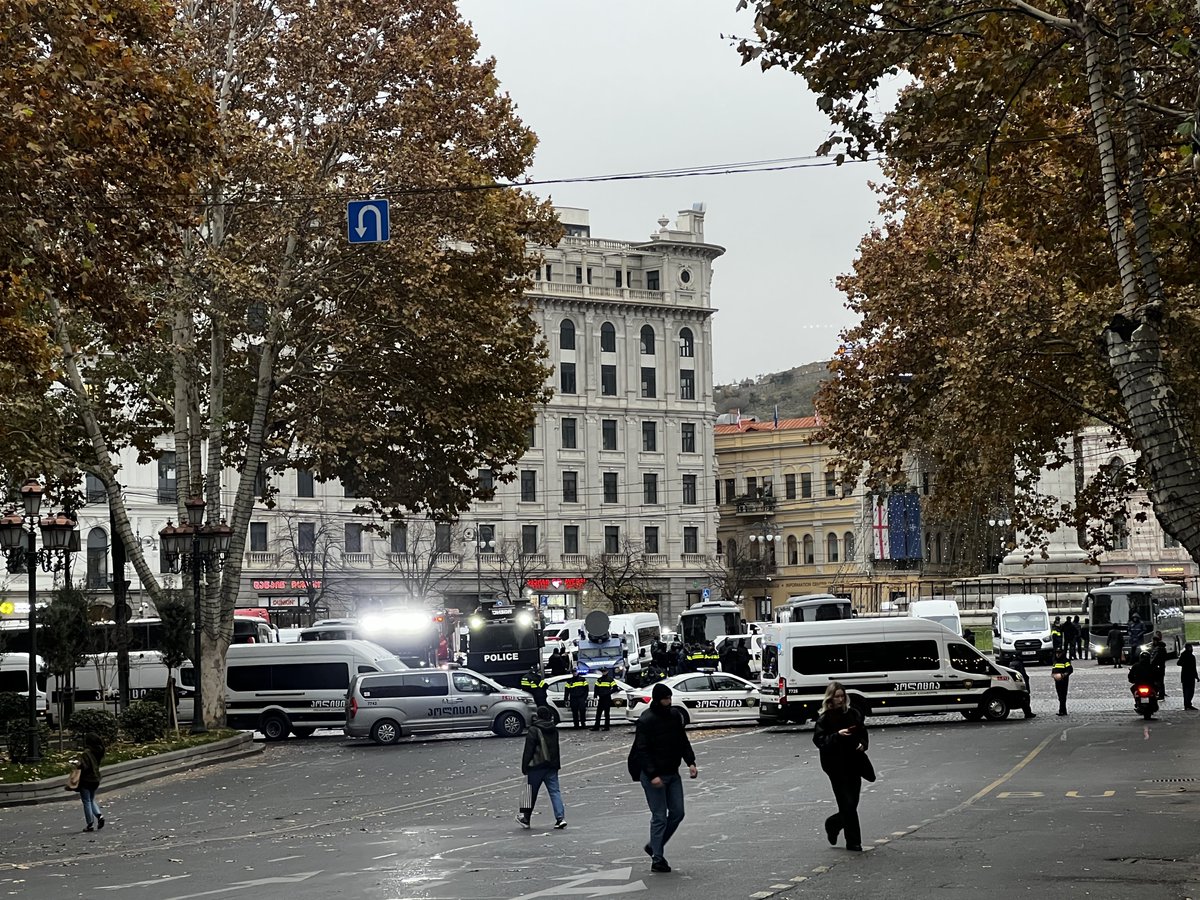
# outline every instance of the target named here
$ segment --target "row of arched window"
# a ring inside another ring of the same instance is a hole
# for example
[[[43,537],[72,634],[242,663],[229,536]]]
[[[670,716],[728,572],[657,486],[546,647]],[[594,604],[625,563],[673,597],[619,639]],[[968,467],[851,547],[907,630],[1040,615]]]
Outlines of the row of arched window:
[[[836,533],[827,533],[824,544],[824,559],[816,559],[817,544],[812,534],[803,535],[798,541],[796,535],[788,535],[785,542],[786,564],[790,566],[838,563],[842,561],[851,561],[855,559],[856,547],[855,537],[853,531],[847,531],[839,537]],[[767,542],[765,552],[761,549],[764,545],[760,542],[751,541],[747,553],[748,558],[756,560],[766,556],[768,563],[778,564],[775,542]],[[736,558],[738,547],[736,540],[729,539],[722,548],[722,543],[718,541],[717,553],[727,552],[729,558]]]
[[[576,350],[576,325],[572,319],[563,319],[560,324],[559,344],[561,350]],[[648,324],[641,327],[639,341],[639,348],[642,355],[655,355],[657,339],[655,329]],[[600,352],[616,352],[616,328],[611,322],[604,322],[600,329]],[[687,327],[682,327],[678,334],[679,356],[684,357],[693,357],[695,353],[695,339],[693,331]]]

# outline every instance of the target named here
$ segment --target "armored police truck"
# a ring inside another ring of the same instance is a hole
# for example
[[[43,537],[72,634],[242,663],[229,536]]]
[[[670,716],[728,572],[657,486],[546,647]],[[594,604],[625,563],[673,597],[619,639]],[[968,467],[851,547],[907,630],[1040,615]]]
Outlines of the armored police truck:
[[[463,648],[466,656],[466,667],[508,687],[519,687],[522,676],[532,668],[540,665],[542,637],[541,618],[537,607],[525,601],[509,604],[502,601],[487,601],[480,605],[468,619]]]

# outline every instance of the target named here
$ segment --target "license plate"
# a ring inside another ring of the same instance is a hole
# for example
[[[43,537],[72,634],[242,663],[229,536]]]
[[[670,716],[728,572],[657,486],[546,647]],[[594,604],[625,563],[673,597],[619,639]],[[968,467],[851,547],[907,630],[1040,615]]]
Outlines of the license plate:
[[[1026,650],[1022,651],[1023,655],[1036,655],[1037,651],[1031,650]]]

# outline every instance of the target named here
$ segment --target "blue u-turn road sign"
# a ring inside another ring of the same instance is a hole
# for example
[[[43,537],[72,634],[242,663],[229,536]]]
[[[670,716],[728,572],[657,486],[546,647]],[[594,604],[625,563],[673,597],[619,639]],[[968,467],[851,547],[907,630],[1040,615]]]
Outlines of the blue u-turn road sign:
[[[388,242],[390,235],[389,202],[384,198],[362,201],[350,201],[347,205],[347,232],[349,243],[354,244]]]

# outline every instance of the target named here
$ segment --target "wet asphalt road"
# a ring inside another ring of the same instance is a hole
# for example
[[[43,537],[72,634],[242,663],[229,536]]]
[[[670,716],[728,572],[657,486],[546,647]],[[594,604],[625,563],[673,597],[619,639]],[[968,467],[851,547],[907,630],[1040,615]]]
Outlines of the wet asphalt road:
[[[1200,713],[1182,712],[1176,686],[1158,722],[1144,723],[1133,715],[1122,673],[1081,663],[1073,681],[1068,718],[1057,718],[1047,669],[1032,669],[1038,718],[974,724],[952,716],[872,720],[872,755],[881,778],[863,793],[864,854],[828,847],[820,825],[833,806],[811,742],[811,727],[692,729],[701,778],[687,784],[688,817],[669,849],[671,875],[651,874],[642,851],[648,820],[641,789],[624,772],[631,730],[563,732],[563,780],[569,828],[556,831],[544,796],[528,832],[514,823],[521,741],[481,735],[410,740],[389,748],[347,742],[335,733],[271,746],[257,759],[206,768],[99,795],[109,827],[82,835],[82,813],[76,801],[0,810],[0,894],[39,900],[115,896],[128,900],[363,898],[367,900],[641,896],[661,898],[926,897],[1182,898],[1200,896]]]

